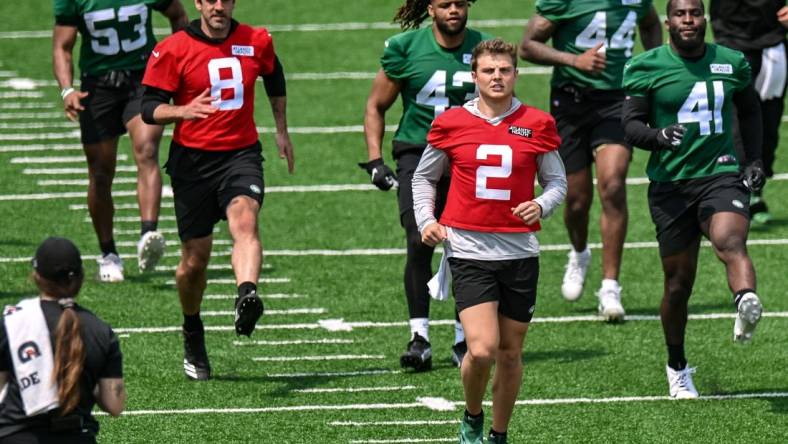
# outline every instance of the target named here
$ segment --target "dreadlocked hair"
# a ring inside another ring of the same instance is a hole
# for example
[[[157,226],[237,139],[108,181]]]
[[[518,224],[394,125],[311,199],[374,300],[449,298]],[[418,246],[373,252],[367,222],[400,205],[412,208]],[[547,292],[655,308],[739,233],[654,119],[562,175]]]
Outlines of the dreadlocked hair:
[[[418,28],[421,24],[429,15],[427,8],[431,0],[406,0],[404,4],[400,6],[393,20],[394,23],[399,23],[403,30]],[[474,3],[477,0],[466,0],[470,4]]]

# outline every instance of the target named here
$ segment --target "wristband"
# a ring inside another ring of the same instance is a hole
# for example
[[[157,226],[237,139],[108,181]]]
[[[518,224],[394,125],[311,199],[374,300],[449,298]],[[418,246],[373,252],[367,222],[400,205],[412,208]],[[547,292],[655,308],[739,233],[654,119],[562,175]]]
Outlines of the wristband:
[[[60,93],[62,100],[66,100],[64,99],[70,94],[76,91],[75,90],[73,87],[67,87],[63,89],[62,89]]]

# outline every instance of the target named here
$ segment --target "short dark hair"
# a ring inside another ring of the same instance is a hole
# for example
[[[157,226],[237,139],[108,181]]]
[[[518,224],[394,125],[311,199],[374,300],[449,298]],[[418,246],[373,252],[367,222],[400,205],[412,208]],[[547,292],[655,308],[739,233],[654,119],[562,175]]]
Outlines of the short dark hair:
[[[497,38],[489,40],[485,40],[476,45],[472,51],[471,62],[472,71],[475,71],[477,67],[477,61],[480,56],[484,54],[506,54],[511,57],[513,66],[517,67],[517,56],[516,47],[512,44],[507,42],[500,38]]]
[[[674,0],[668,0],[666,4],[666,15],[670,15],[672,5]],[[699,0],[701,7],[705,14],[705,6],[703,2],[703,0]]]

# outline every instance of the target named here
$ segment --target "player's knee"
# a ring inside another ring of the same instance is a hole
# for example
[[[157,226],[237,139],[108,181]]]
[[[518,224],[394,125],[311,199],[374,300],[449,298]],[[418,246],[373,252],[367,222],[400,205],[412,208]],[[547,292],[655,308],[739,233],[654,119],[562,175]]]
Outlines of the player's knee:
[[[667,282],[664,296],[669,304],[674,305],[686,305],[690,297],[692,290],[692,284],[685,279],[674,279]]]
[[[499,349],[497,353],[496,362],[496,367],[503,370],[512,371],[518,370],[522,365],[522,355],[521,350],[515,349]]]
[[[626,187],[625,178],[618,178],[609,179],[602,183],[599,188],[600,199],[604,207],[621,208],[626,208]]]
[[[134,151],[135,157],[138,163],[154,163],[158,164],[158,145],[150,141],[142,141],[139,143],[135,143],[133,147]]]
[[[498,354],[498,348],[494,341],[488,340],[489,341],[481,340],[479,341],[474,341],[468,344],[468,352],[469,358],[479,365],[485,365],[483,366],[491,365],[495,362]]]
[[[208,255],[193,253],[190,254],[185,252],[182,258],[179,266],[176,271],[176,280],[187,279],[193,279],[198,277],[204,273],[207,268],[209,260],[209,253]]]
[[[114,173],[111,171],[99,169],[91,171],[89,178],[90,182],[97,188],[111,188],[114,177]]]
[[[565,205],[566,211],[570,216],[575,215],[580,215],[588,213],[590,209],[592,200],[589,194],[583,193],[572,193],[567,195]]]
[[[746,240],[743,236],[736,234],[730,234],[725,236],[721,236],[717,239],[713,239],[714,248],[719,256],[723,259],[727,257],[743,255],[745,254],[745,244]]]

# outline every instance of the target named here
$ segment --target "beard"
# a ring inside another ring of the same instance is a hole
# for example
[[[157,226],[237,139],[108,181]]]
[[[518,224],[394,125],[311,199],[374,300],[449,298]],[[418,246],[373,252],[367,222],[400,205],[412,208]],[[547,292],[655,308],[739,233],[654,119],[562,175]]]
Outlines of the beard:
[[[705,39],[706,23],[704,23],[697,27],[699,28],[695,36],[690,38],[684,38],[681,33],[678,27],[670,27],[669,30],[670,39],[677,48],[687,51],[693,50],[703,45]]]
[[[467,15],[456,25],[450,25],[448,22],[440,20],[436,20],[435,23],[439,31],[443,34],[450,36],[455,36],[461,34],[465,29],[467,21]]]

